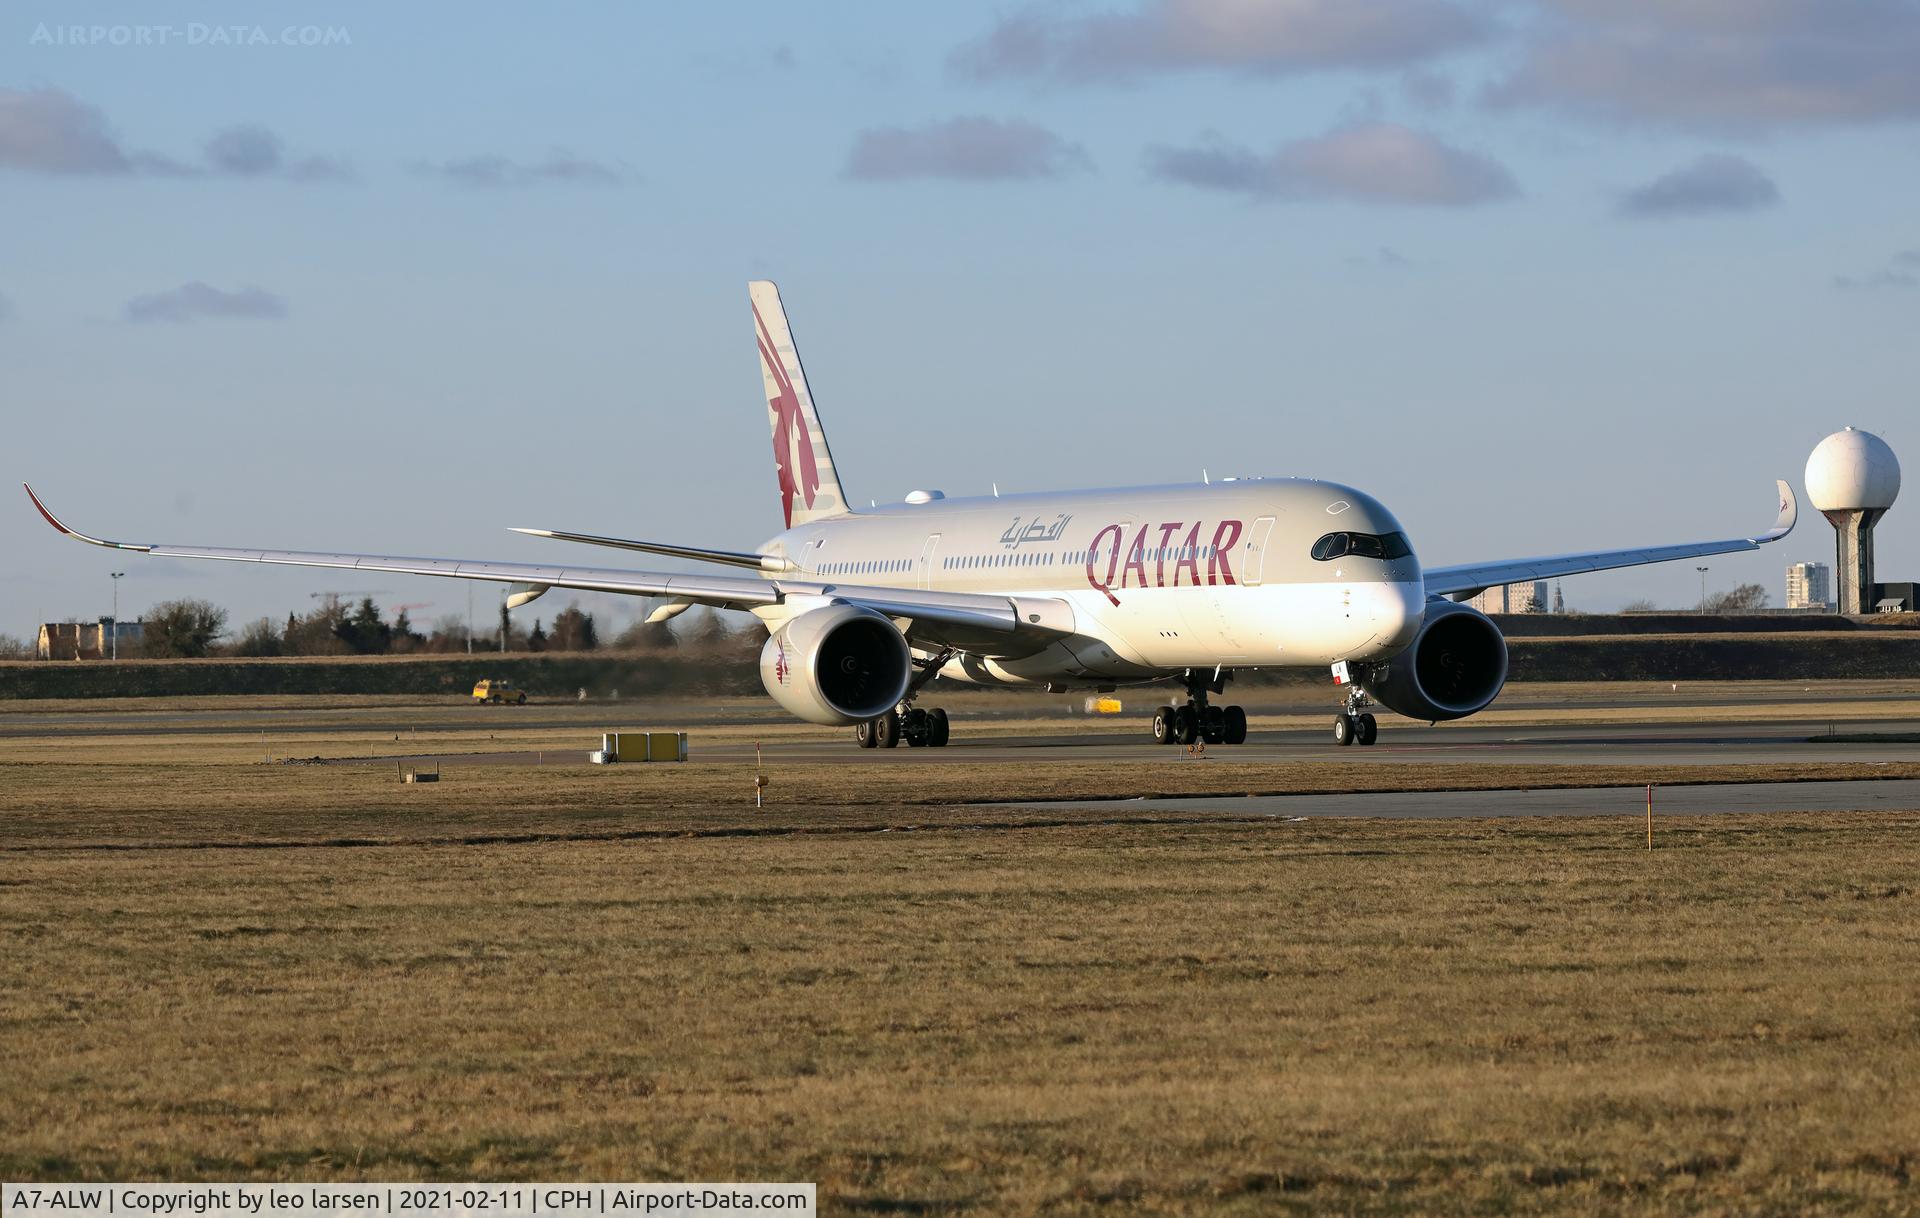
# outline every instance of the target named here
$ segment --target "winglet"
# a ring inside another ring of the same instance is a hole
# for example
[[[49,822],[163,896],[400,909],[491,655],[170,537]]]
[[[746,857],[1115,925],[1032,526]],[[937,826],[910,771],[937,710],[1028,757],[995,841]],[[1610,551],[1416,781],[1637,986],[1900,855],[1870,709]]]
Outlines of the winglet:
[[[1777,480],[1776,484],[1778,492],[1779,510],[1774,526],[1765,535],[1752,539],[1757,543],[1765,543],[1780,539],[1791,533],[1797,522],[1797,500],[1788,482],[1784,480]]]
[[[117,542],[93,537],[79,532],[66,525],[47,508],[30,485],[23,482],[23,486],[36,508],[54,529],[63,534],[96,546],[141,552],[151,552],[152,546]]]

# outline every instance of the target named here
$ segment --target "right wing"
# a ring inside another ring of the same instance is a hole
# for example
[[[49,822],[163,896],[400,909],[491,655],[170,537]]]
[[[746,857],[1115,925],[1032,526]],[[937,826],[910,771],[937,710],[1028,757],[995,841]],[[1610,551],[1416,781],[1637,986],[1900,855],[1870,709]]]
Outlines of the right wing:
[[[669,598],[675,601],[739,610],[791,604],[796,608],[839,602],[864,606],[910,623],[904,630],[912,641],[1003,655],[1012,636],[1021,635],[1033,649],[1073,630],[1073,610],[1064,600],[851,585],[818,581],[472,561],[455,559],[117,542],[89,535],[67,526],[48,509],[29,485],[26,492],[50,525],[63,534],[92,545],[165,557],[346,569],[529,585],[537,589],[559,588]]]

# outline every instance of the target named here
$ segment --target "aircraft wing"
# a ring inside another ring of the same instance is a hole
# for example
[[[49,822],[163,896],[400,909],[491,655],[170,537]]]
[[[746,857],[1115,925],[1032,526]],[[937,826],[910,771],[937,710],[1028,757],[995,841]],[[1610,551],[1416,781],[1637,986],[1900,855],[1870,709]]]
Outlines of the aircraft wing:
[[[1541,557],[1428,569],[1424,572],[1427,595],[1449,595],[1461,600],[1489,587],[1524,581],[1758,549],[1789,534],[1797,522],[1797,501],[1787,481],[1777,481],[1778,515],[1771,529],[1755,537]]]
[[[1035,640],[1071,633],[1072,609],[1061,600],[900,588],[858,586],[828,581],[640,571],[587,567],[474,561],[457,559],[119,542],[85,534],[62,523],[28,485],[25,490],[48,523],[61,533],[88,544],[163,557],[361,570],[667,598],[675,601],[741,610],[785,604],[789,601],[858,604],[909,623],[904,629],[911,641],[965,649],[996,647],[1017,633]]]

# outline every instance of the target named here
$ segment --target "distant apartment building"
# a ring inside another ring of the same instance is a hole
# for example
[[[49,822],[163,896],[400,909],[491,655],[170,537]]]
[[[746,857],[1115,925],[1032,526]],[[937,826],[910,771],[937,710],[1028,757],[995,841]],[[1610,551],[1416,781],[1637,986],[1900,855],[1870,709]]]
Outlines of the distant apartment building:
[[[1489,614],[1513,614],[1547,612],[1549,589],[1547,581],[1526,581],[1488,588],[1472,598],[1468,603],[1473,607]]]
[[[116,634],[120,656],[127,657],[138,653],[143,639],[143,622],[116,622],[111,618],[104,617],[95,622],[41,624],[38,636],[37,657],[44,660],[94,660],[108,658],[113,654]]]
[[[1790,565],[1786,568],[1786,608],[1791,609],[1825,609],[1833,604],[1831,592],[1831,572],[1828,564],[1816,562],[1803,562]]]

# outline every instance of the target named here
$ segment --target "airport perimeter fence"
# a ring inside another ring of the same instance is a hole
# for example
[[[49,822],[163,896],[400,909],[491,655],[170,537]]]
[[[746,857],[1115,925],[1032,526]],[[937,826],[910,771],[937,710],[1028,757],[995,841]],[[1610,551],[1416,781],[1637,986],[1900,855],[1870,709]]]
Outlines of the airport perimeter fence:
[[[1827,613],[1789,613],[1705,614],[1686,612],[1637,612],[1620,614],[1543,613],[1499,614],[1490,615],[1506,637],[1580,637],[1602,635],[1760,634],[1849,632],[1882,629],[1898,624],[1890,618],[1862,619]]]
[[[469,695],[477,680],[502,678],[535,698],[549,701],[576,698],[582,689],[591,697],[622,696],[726,695],[761,692],[756,668],[731,659],[717,665],[691,657],[595,652],[552,654],[483,653],[421,657],[372,657],[89,661],[31,661],[0,663],[0,699],[86,698],[230,695]]]

